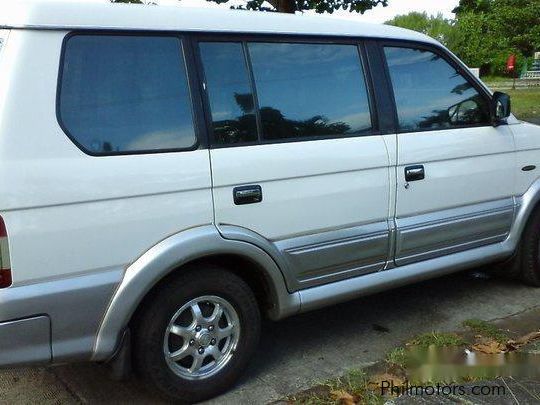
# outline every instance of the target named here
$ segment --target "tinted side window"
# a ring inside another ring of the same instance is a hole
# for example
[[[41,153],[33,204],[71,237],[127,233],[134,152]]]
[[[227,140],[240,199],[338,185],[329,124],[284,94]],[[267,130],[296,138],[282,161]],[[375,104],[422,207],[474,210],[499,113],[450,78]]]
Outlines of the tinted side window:
[[[258,140],[255,112],[255,105],[242,43],[200,43],[201,58],[204,68],[211,110],[214,139],[217,143],[223,144],[253,142]]]
[[[189,91],[181,41],[175,37],[102,35],[78,35],[70,38],[66,45],[60,94],[59,112],[61,120],[67,131],[82,148],[91,153],[106,154],[192,148],[196,142]]]
[[[391,47],[386,47],[385,52],[395,95],[400,128],[403,131],[410,131],[431,129],[435,130],[467,125],[489,124],[489,107],[487,102],[467,80],[440,56],[432,52],[418,49]]]
[[[257,91],[264,138],[269,140],[325,136],[356,135],[369,133],[371,129],[371,120],[367,93],[358,48],[354,45],[270,43],[249,43],[249,49]]]

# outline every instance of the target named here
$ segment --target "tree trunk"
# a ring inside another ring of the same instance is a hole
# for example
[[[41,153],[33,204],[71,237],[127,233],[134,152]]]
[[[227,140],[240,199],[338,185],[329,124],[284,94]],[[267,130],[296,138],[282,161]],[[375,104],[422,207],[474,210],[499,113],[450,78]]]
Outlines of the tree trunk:
[[[295,14],[296,9],[296,4],[295,0],[269,0],[269,2],[278,12]]]

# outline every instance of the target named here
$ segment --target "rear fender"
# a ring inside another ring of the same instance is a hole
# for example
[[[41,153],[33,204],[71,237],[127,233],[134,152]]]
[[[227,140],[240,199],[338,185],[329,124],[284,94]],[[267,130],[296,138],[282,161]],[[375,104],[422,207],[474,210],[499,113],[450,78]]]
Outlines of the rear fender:
[[[269,312],[270,319],[279,319],[293,314],[299,311],[300,307],[298,293],[292,294],[288,293],[283,276],[277,264],[264,250],[252,244],[241,241],[224,239],[213,225],[208,225],[187,230],[171,236],[154,246],[128,267],[121,282],[112,299],[106,312],[97,336],[92,359],[96,361],[105,361],[113,354],[122,334],[139,304],[150,290],[162,279],[174,271],[182,271],[182,266],[195,260],[214,255],[236,255],[249,260],[257,264],[259,268],[263,269],[265,278],[268,282],[273,305]]]

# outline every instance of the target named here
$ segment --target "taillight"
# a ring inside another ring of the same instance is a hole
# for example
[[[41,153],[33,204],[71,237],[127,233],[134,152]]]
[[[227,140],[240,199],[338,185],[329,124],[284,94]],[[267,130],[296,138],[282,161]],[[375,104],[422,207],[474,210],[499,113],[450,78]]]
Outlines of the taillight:
[[[3,220],[0,216],[0,288],[5,288],[11,286],[12,282],[11,268],[10,261],[9,252],[8,237],[6,228]]]

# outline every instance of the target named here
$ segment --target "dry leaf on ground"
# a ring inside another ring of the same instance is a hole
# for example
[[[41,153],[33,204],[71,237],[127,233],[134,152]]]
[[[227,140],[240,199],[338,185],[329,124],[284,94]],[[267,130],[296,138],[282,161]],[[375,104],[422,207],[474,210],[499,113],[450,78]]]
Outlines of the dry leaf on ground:
[[[506,346],[494,340],[483,340],[471,346],[472,351],[488,354],[497,354],[505,352],[508,348]]]
[[[369,381],[369,387],[375,390],[380,389],[382,382],[392,382],[395,387],[402,387],[405,383],[404,379],[392,374],[386,373],[378,374],[371,377]]]
[[[532,342],[532,341],[540,339],[540,332],[533,332],[526,334],[526,335],[514,340],[515,343],[519,345],[525,345],[528,343]]]
[[[332,398],[337,401],[341,404],[346,405],[355,405],[355,401],[353,396],[347,392],[342,390],[335,390],[330,393]]]
[[[506,345],[509,351],[510,350],[517,350],[521,347],[527,344],[537,340],[540,339],[540,331],[535,331],[537,332],[532,332],[514,340],[509,340]]]

